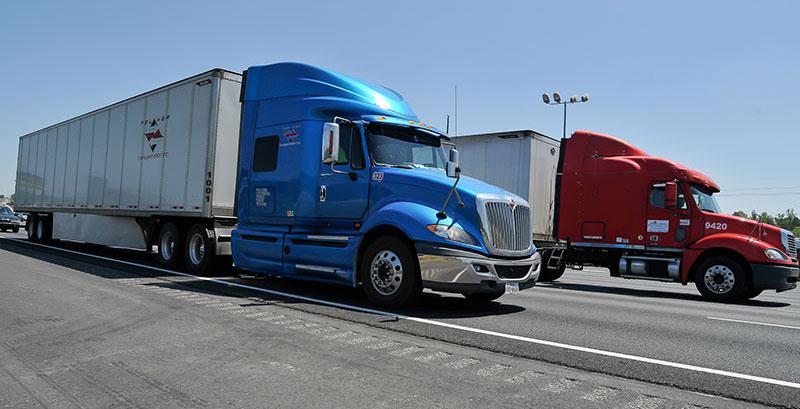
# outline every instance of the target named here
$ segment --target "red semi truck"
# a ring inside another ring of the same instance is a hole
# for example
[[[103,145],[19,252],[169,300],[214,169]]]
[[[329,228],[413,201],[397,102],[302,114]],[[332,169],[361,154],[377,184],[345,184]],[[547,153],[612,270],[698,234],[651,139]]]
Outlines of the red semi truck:
[[[533,211],[533,239],[542,252],[544,265],[539,281],[558,280],[568,265],[581,268],[585,264],[607,267],[612,276],[696,284],[700,293],[708,299],[727,302],[756,297],[765,289],[783,291],[795,288],[800,270],[794,236],[789,231],[763,223],[722,213],[714,195],[721,190],[711,178],[669,159],[655,157],[616,137],[590,131],[578,131],[560,142],[533,131],[512,131],[457,137],[455,141],[461,155],[463,173],[502,187],[528,199]]]

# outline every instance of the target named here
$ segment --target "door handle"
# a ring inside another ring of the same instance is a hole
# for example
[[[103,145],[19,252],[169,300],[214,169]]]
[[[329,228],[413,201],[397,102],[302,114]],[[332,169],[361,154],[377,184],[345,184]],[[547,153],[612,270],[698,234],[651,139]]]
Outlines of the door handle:
[[[320,185],[319,196],[319,201],[321,202],[325,202],[327,197],[327,189],[325,185]]]

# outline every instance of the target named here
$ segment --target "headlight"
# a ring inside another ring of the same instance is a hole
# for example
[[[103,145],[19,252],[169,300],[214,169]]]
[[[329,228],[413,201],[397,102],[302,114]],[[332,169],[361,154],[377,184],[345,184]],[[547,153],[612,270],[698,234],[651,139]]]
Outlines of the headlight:
[[[789,257],[782,252],[778,250],[773,248],[765,249],[765,253],[766,257],[772,260],[787,261],[789,260]]]
[[[448,240],[462,243],[477,246],[478,244],[476,240],[468,233],[462,229],[454,226],[450,226],[438,224],[427,225],[428,230],[437,235]]]

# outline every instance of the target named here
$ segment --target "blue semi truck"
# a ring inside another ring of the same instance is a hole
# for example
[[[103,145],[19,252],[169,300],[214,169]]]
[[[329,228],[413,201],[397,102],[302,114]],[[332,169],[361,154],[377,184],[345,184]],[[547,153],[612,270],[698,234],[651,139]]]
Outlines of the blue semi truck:
[[[21,137],[17,187],[21,210],[32,213],[28,223],[29,237],[35,241],[62,239],[155,250],[162,263],[201,274],[209,269],[217,256],[230,254],[237,268],[252,272],[363,288],[368,300],[380,306],[397,307],[411,303],[424,288],[460,293],[477,303],[497,299],[509,288],[525,289],[533,286],[540,270],[540,257],[532,243],[530,206],[524,199],[490,184],[459,175],[458,155],[446,134],[420,121],[406,101],[396,92],[331,71],[295,62],[251,67],[241,75],[222,70],[211,71]],[[85,190],[80,164],[71,176],[68,150],[65,156],[66,177],[49,172],[47,147],[55,140],[56,152],[62,128],[69,148],[74,123],[80,144],[92,133],[85,157],[90,162]],[[123,157],[117,182],[116,160],[110,156],[117,144],[134,158]],[[114,110],[125,110],[121,137],[113,132]],[[197,99],[209,85],[209,108]],[[104,178],[90,178],[102,166]],[[93,193],[102,179],[102,193]],[[237,102],[231,94],[238,89]]]

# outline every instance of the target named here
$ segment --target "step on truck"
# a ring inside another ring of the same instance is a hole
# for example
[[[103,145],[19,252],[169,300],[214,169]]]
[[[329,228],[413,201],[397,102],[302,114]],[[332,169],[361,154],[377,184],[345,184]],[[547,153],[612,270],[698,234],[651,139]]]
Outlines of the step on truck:
[[[531,288],[540,272],[541,258],[531,240],[529,204],[521,197],[500,188],[460,174],[458,151],[451,148],[448,135],[421,121],[399,93],[334,72],[295,62],[251,67],[242,74],[215,69],[133,97],[20,137],[16,187],[18,210],[31,213],[26,228],[31,241],[65,240],[152,251],[164,265],[203,275],[217,263],[232,263],[239,269],[256,273],[363,288],[370,302],[395,308],[412,302],[424,288],[462,294],[475,304],[499,298],[507,290]]]
[[[516,193],[529,201],[533,212],[532,231],[534,242],[543,254],[543,266],[539,281],[557,280],[569,265],[580,269],[584,264],[608,267],[612,276],[633,279],[647,279],[687,284],[693,281],[703,297],[717,301],[733,301],[757,297],[763,290],[785,291],[796,287],[799,273],[796,241],[791,232],[763,223],[722,213],[714,195],[721,190],[711,178],[671,160],[652,156],[621,139],[595,132],[579,131],[560,141],[529,130],[461,136],[453,139],[463,159],[462,172]]]

